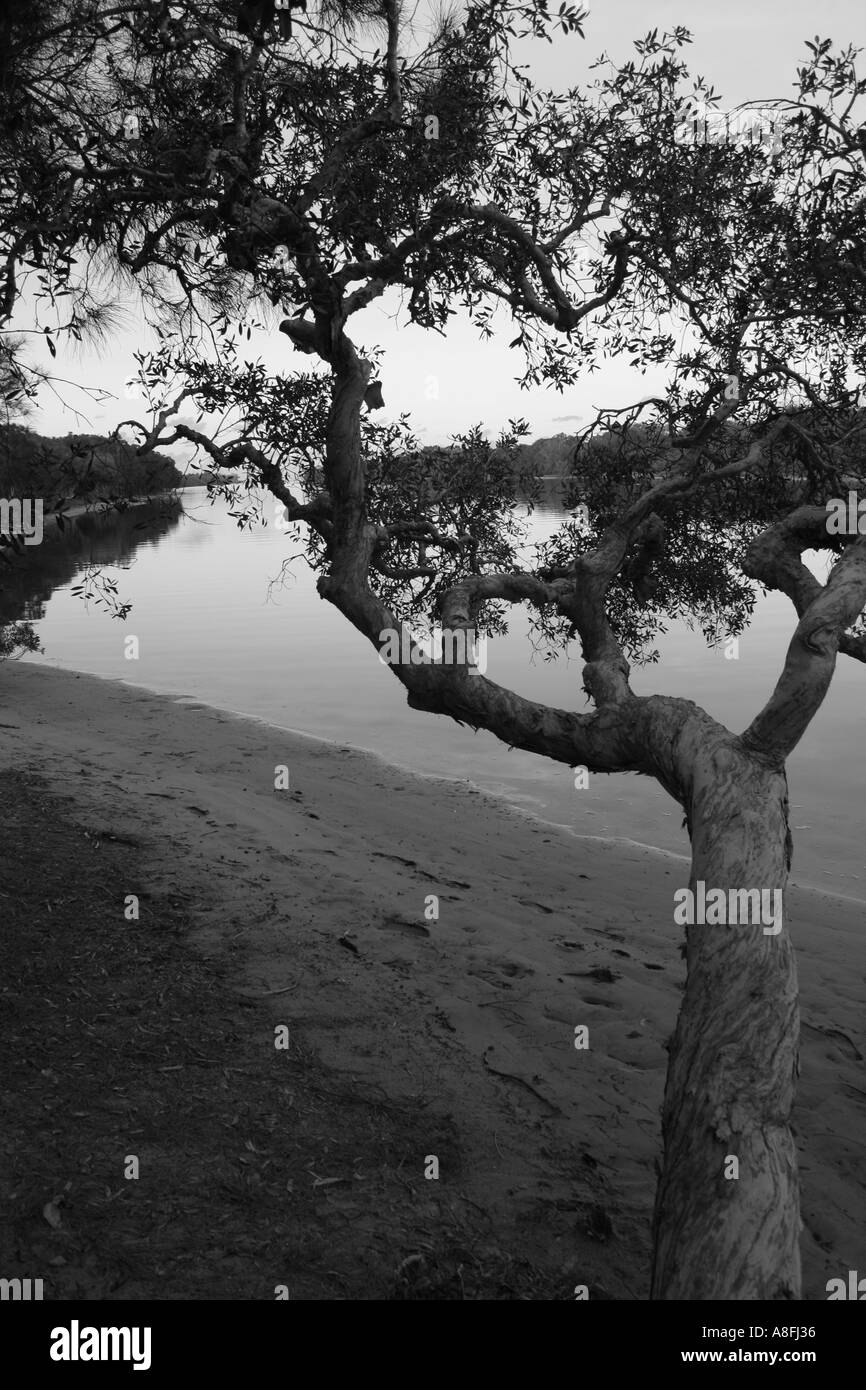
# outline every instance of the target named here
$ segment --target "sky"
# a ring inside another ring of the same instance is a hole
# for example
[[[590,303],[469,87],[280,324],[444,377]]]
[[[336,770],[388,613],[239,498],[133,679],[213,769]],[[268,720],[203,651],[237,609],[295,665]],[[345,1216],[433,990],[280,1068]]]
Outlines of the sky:
[[[454,317],[446,337],[395,321],[398,300],[387,296],[351,319],[353,341],[382,349],[381,377],[386,408],[380,420],[408,413],[420,442],[437,445],[477,424],[493,439],[509,418],[523,417],[530,424],[530,439],[574,431],[602,406],[620,406],[648,395],[662,381],[661,375],[641,377],[621,360],[602,364],[601,370],[560,393],[550,387],[521,390],[517,384],[523,358],[506,346],[515,333],[510,317],[504,314],[496,341],[484,341],[465,315]],[[743,102],[792,97],[797,69],[806,59],[805,41],[831,37],[837,46],[866,44],[866,13],[861,0],[826,0],[818,7],[806,0],[641,0],[595,0],[584,26],[585,37],[559,35],[552,45],[540,40],[524,41],[522,55],[537,85],[562,90],[592,79],[590,65],[606,52],[615,64],[633,55],[632,41],[656,26],[660,33],[680,23],[690,29],[694,42],[683,51],[692,77],[701,75],[715,88],[724,109]],[[55,392],[44,390],[29,425],[50,436],[82,431],[108,433],[121,419],[140,418],[141,403],[127,393],[125,383],[135,371],[134,351],[154,344],[135,304],[128,304],[124,326],[105,351],[84,353],[58,340],[58,358],[52,365],[44,348],[44,364],[67,382]],[[282,334],[255,334],[243,355],[262,358],[274,372],[308,368],[310,359],[298,356]],[[98,404],[68,382],[112,392],[112,398]],[[24,304],[15,326],[31,327]]]

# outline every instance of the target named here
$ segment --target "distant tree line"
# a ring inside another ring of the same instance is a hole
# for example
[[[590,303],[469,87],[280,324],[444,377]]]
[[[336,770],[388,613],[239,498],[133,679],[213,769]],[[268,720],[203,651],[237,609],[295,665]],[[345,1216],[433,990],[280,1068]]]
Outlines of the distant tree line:
[[[48,511],[51,501],[111,501],[170,491],[184,481],[184,477],[168,453],[153,451],[139,454],[135,446],[118,439],[92,434],[70,434],[64,437],[44,437],[26,425],[9,423],[0,427],[0,497],[43,497]]]

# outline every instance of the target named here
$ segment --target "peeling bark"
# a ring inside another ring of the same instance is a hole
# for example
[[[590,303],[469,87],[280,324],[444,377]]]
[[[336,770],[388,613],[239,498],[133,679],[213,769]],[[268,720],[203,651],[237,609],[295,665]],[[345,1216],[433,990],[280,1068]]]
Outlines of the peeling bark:
[[[799,1030],[797,981],[793,950],[785,923],[777,935],[765,934],[762,925],[695,925],[687,927],[688,982],[671,1046],[663,1112],[664,1159],[654,1215],[654,1262],[651,1298],[665,1300],[798,1299],[801,1295],[799,1194],[795,1145],[789,1126],[795,1091]],[[730,737],[691,748],[692,782],[687,808],[693,850],[690,889],[701,879],[708,888],[785,890],[790,857],[785,776],[744,752]],[[724,1177],[729,1155],[739,1160],[739,1178]]]

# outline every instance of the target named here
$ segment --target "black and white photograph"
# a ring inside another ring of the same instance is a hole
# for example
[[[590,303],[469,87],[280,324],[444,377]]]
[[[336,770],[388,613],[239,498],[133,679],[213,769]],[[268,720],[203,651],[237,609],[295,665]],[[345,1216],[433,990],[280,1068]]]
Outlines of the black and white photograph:
[[[658,0],[5,0],[0,38],[0,1327],[25,1327],[25,1303],[54,1305],[22,1363],[31,1373],[99,1361],[169,1377],[158,1321],[198,1303],[218,1334],[240,1304],[288,1303],[266,1326],[294,1337],[298,1302],[571,1302],[584,1338],[603,1327],[645,1368],[628,1329],[653,1326],[649,1304],[697,1304],[691,1323],[658,1322],[671,1362],[822,1363],[817,1305],[866,1299],[866,13],[855,0]]]

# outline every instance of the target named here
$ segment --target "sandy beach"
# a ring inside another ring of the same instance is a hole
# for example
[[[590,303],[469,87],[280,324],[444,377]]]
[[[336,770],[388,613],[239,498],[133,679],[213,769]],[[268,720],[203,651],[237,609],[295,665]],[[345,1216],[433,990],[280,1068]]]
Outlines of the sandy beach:
[[[83,675],[21,663],[0,666],[0,768],[41,774],[87,820],[142,844],[153,892],[185,897],[196,924],[195,949],[207,954],[240,935],[245,946],[236,990],[254,996],[263,1030],[287,1020],[317,1057],[354,1084],[452,1119],[462,1158],[455,1177],[442,1151],[437,1200],[456,1194],[487,1212],[502,1244],[520,1249],[558,1230],[563,1268],[586,1261],[593,1283],[612,1299],[648,1297],[651,1228],[666,1057],[685,976],[672,893],[687,880],[682,862],[644,848],[577,837],[530,819],[467,785],[411,775],[371,756],[208,707]],[[804,1298],[824,1299],[826,1280],[866,1269],[866,1168],[862,1141],[864,1104],[866,937],[861,911],[848,900],[791,888],[786,907],[799,959],[802,1019],[801,1074],[795,1125],[802,1163]],[[589,1026],[589,1050],[574,1049],[576,1026]],[[275,767],[288,767],[289,789],[274,790]],[[431,894],[438,898],[438,920],[425,910]]]

